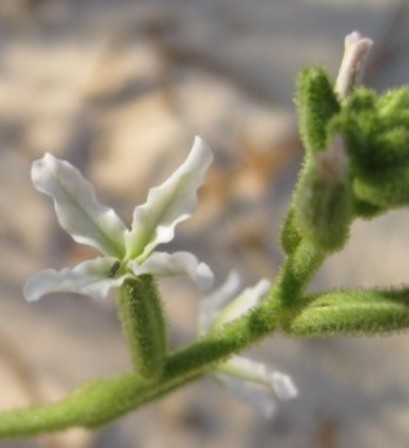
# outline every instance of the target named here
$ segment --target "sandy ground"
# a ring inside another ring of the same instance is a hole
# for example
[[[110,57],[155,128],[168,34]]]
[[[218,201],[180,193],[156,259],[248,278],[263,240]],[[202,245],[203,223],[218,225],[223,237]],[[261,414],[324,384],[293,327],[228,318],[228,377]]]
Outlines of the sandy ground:
[[[292,102],[296,72],[308,64],[324,64],[334,76],[342,50],[343,36],[356,28],[378,42],[365,75],[368,83],[379,88],[406,83],[409,78],[408,38],[407,25],[409,14],[398,2],[374,0],[333,2],[318,0],[191,1],[3,0],[0,5],[0,216],[0,347],[1,409],[60,398],[88,378],[107,375],[129,368],[128,357],[117,322],[114,301],[98,304],[87,298],[67,295],[51,296],[34,305],[25,304],[21,291],[25,280],[39,268],[70,266],[94,254],[86,248],[74,244],[57,226],[50,203],[32,188],[29,177],[30,163],[47,151],[74,162],[96,184],[100,199],[116,208],[125,220],[129,220],[135,204],[143,202],[149,187],[160,182],[183,160],[196,133],[202,135],[215,150],[215,162],[202,193],[199,210],[191,221],[181,226],[170,248],[192,250],[215,269],[218,283],[234,267],[250,285],[262,277],[273,278],[282,258],[277,240],[280,221],[285,212],[302,155],[297,136]],[[292,375],[300,390],[299,399],[282,405],[275,420],[267,421],[234,399],[207,378],[96,432],[76,430],[57,436],[0,443],[0,448],[25,447],[121,447],[348,448],[403,448],[409,445],[408,337],[403,334],[385,338],[359,339],[294,340],[278,336],[253,349],[253,355]],[[407,282],[408,211],[399,211],[371,223],[356,222],[348,248],[327,261],[312,287],[401,284]],[[174,346],[187,343],[194,338],[198,292],[184,280],[162,282]]]

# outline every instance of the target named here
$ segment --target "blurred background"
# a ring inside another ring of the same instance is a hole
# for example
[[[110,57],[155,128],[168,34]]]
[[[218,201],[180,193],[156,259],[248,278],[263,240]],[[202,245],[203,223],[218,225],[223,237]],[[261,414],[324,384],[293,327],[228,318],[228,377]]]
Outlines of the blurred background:
[[[118,324],[113,300],[100,304],[82,296],[52,295],[30,306],[21,298],[24,281],[40,268],[71,266],[94,255],[90,249],[75,244],[58,226],[49,200],[32,188],[29,175],[31,162],[48,151],[75,164],[95,183],[100,201],[114,207],[128,223],[135,205],[144,202],[149,188],[162,182],[187,155],[195,134],[203,136],[215,152],[215,161],[202,191],[199,209],[192,219],[180,226],[169,250],[191,250],[214,269],[219,284],[233,268],[242,275],[244,285],[252,285],[262,277],[273,278],[283,258],[278,242],[280,223],[288,204],[303,152],[297,134],[293,102],[295,74],[306,65],[323,64],[334,77],[343,51],[343,37],[354,29],[376,40],[365,76],[367,85],[382,89],[409,81],[409,13],[406,1],[372,0],[333,2],[322,0],[189,0],[1,0],[0,5],[0,409],[60,399],[83,381],[128,369],[130,365]],[[73,430],[55,436],[0,442],[0,448],[107,448],[218,447],[234,448],[376,448],[409,446],[409,347],[406,334],[380,338],[340,338],[300,340],[277,336],[252,349],[251,355],[292,376],[301,393],[298,399],[280,405],[276,419],[268,421],[235,399],[210,379],[201,380],[98,431]],[[408,278],[409,213],[399,210],[373,222],[356,222],[348,248],[327,261],[311,288],[339,286],[402,284]],[[173,279],[162,283],[174,347],[186,344],[195,338],[198,293],[187,280]]]

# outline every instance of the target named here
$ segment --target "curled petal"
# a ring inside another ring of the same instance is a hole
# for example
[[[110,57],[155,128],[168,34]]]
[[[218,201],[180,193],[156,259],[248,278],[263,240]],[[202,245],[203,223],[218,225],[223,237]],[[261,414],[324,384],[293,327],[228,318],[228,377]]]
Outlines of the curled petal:
[[[265,418],[270,419],[275,416],[277,407],[275,398],[268,390],[256,383],[245,382],[236,378],[223,374],[215,374],[216,378],[234,395],[240,400],[251,405],[258,410]]]
[[[118,277],[112,276],[112,268],[118,261],[112,257],[105,257],[83,262],[72,269],[66,268],[60,271],[49,269],[41,271],[32,277],[26,284],[23,291],[23,295],[28,302],[36,301],[46,294],[56,292],[69,292],[87,295],[97,299],[103,299],[107,297],[112,288],[119,287],[123,282],[126,276]]]
[[[209,295],[203,298],[199,303],[199,320],[198,324],[199,328],[199,334],[203,334],[206,333],[214,319],[226,303],[234,298],[238,291],[241,283],[239,275],[236,271],[231,271],[223,284],[217,289]]]
[[[60,160],[48,153],[43,158],[34,162],[32,166],[31,176],[34,185],[37,190],[50,196],[53,200],[58,220],[62,228],[70,234],[75,241],[95,247],[104,254],[120,257],[124,254],[124,245],[123,238],[125,226],[113,209],[103,206],[97,201],[92,184],[86,180],[78,170],[66,161]]]
[[[214,276],[211,270],[205,263],[199,262],[193,254],[186,252],[178,252],[171,254],[159,252],[153,252],[144,263],[140,265],[135,261],[130,262],[129,265],[135,275],[150,274],[156,276],[166,276],[187,275],[197,284],[200,289],[204,290],[210,288],[212,285]]]
[[[289,376],[279,372],[272,371],[263,364],[251,360],[240,356],[234,356],[224,363],[218,366],[216,375],[223,383],[227,387],[239,398],[250,403],[257,408],[267,417],[272,417],[276,409],[275,402],[277,398],[283,400],[294,398],[297,394],[297,390]]]
[[[133,259],[138,257],[140,262],[145,260],[148,255],[158,244],[171,241],[174,236],[174,229],[177,224],[190,217],[197,204],[197,191],[202,184],[207,170],[211,163],[213,157],[210,148],[197,136],[191,151],[186,160],[163,184],[150,190],[146,203],[136,208],[134,212],[132,230],[125,233],[126,245],[126,259]]]
[[[227,361],[218,366],[218,370],[246,381],[260,384],[273,391],[277,398],[281,400],[287,400],[296,397],[298,393],[296,388],[291,378],[287,375],[277,371],[275,371],[263,364],[242,356],[233,356]]]
[[[274,390],[276,394],[279,399],[285,401],[293,398],[298,395],[298,391],[291,378],[287,375],[277,371],[278,372],[273,372],[269,374]]]
[[[270,287],[270,281],[263,279],[251,288],[247,288],[236,298],[227,305],[216,317],[211,326],[212,330],[220,327],[240,317],[248,312],[257,305],[259,301],[263,299],[267,293]]]

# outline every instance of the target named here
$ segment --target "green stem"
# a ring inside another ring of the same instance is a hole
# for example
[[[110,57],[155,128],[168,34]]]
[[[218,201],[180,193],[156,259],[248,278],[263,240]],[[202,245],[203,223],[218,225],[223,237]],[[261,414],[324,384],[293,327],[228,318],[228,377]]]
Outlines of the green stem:
[[[105,379],[97,380],[83,386],[61,401],[37,407],[8,411],[0,413],[0,438],[26,436],[60,430],[75,426],[95,427],[110,421],[155,399],[209,372],[217,364],[274,332],[281,318],[282,308],[288,306],[298,298],[305,284],[323,259],[321,252],[314,250],[309,244],[301,242],[294,255],[287,259],[279,275],[276,283],[265,300],[249,313],[194,344],[170,355],[165,360],[160,378],[154,378],[149,382],[144,381],[135,373],[126,373]],[[135,299],[138,295],[131,294]]]
[[[42,406],[11,411],[2,413],[0,420],[0,437],[5,438],[30,436],[43,433],[63,430],[73,427],[97,427],[118,417],[140,406],[149,401],[156,399],[175,388],[196,378],[200,374],[183,375],[183,381],[177,377],[173,378],[168,377],[164,380],[156,380],[148,384],[140,381],[136,374],[128,372],[106,379],[97,380],[83,386],[64,399],[60,401]]]
[[[162,377],[149,383],[143,381],[134,373],[125,373],[106,379],[97,380],[83,386],[61,401],[41,406],[4,412],[0,413],[0,438],[35,435],[45,432],[63,430],[74,426],[89,427],[99,426],[143,405],[148,402],[158,398],[166,393],[199,377],[211,369],[214,364],[226,357],[241,345],[234,336],[233,326],[243,328],[248,327],[248,323],[242,319],[229,326],[223,333],[215,334],[209,339],[201,341],[170,356],[165,363]]]
[[[126,373],[110,378],[95,381],[80,388],[65,399],[42,406],[4,412],[0,413],[0,438],[32,435],[47,432],[61,430],[75,426],[87,426],[92,427],[100,425],[116,418],[138,407],[163,395],[168,392],[193,380],[207,372],[216,364],[235,352],[266,335],[275,328],[275,322],[271,322],[268,326],[261,326],[260,322],[267,322],[265,316],[266,308],[255,310],[249,315],[234,322],[222,331],[213,333],[210,337],[175,353],[166,360],[161,378],[148,383],[142,381],[135,373]],[[242,337],[237,338],[238,332]],[[254,331],[257,327],[260,331]]]
[[[305,287],[321,265],[325,258],[326,254],[324,250],[319,248],[307,240],[301,240],[294,252],[286,260],[283,265],[279,275],[273,287],[272,294],[277,296],[280,301],[280,307],[283,312],[294,307],[299,305],[300,298],[303,294]]]

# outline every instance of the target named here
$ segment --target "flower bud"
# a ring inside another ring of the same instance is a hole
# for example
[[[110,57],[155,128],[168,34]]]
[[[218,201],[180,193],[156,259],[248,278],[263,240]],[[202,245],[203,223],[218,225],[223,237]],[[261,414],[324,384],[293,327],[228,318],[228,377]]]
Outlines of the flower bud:
[[[345,37],[345,46],[344,55],[339,70],[335,86],[335,90],[341,99],[345,99],[354,87],[357,78],[362,72],[362,67],[373,44],[373,41],[368,38],[364,38],[357,32],[353,32]]]
[[[280,238],[282,247],[287,255],[292,255],[297,248],[301,240],[301,236],[297,227],[294,210],[295,209],[291,208],[282,226]]]
[[[349,226],[351,219],[351,200],[348,170],[348,161],[344,142],[341,136],[336,136],[326,151],[316,154],[313,160],[307,164],[301,177],[295,196],[295,216],[298,229],[303,237],[328,250],[338,250],[347,239]]]

